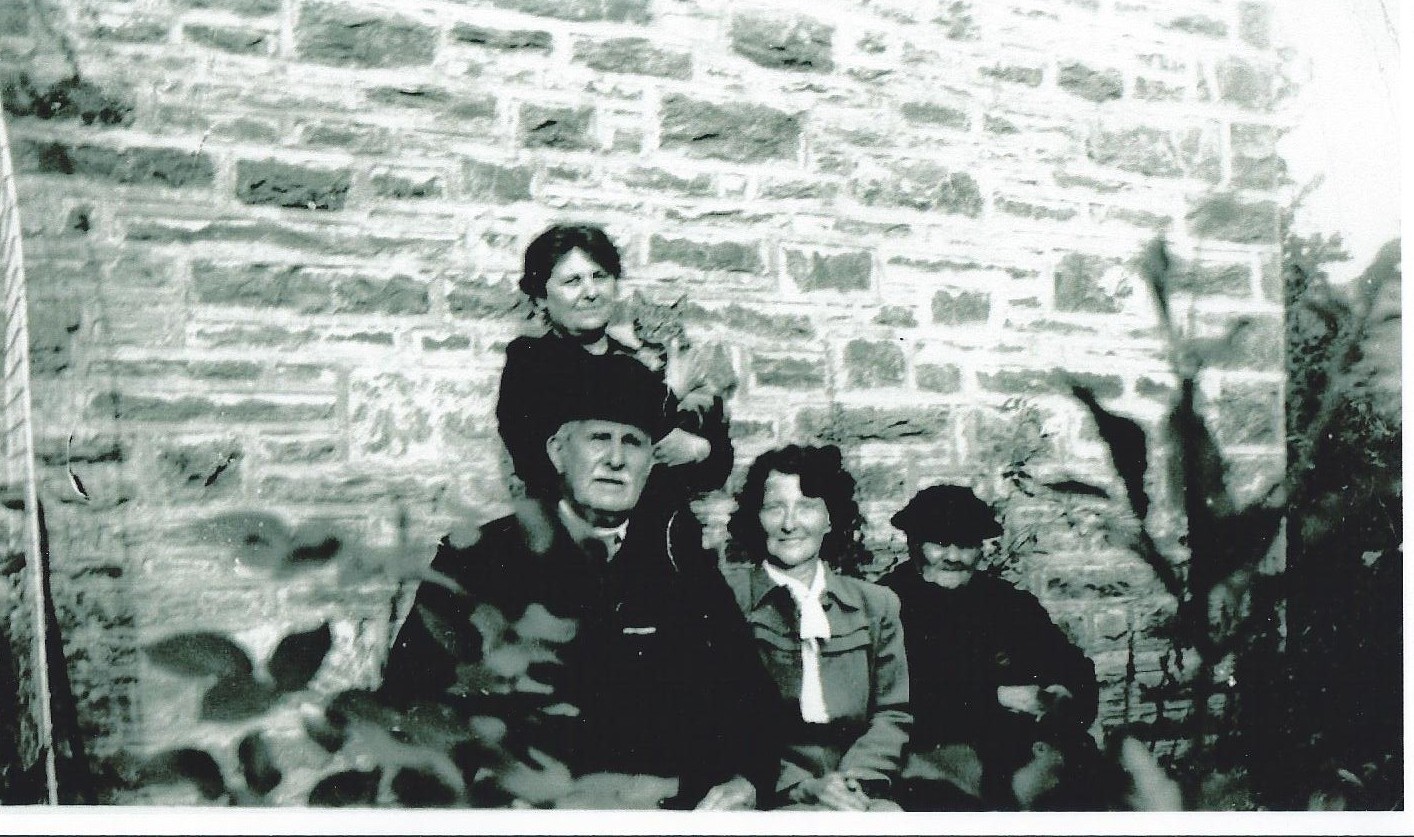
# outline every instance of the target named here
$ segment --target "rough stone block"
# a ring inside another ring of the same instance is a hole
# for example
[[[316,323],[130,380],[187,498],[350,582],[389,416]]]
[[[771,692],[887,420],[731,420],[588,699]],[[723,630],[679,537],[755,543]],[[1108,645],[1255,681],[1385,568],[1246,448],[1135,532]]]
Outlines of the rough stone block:
[[[66,300],[44,301],[32,299],[28,325],[30,344],[30,372],[37,376],[55,375],[69,368],[72,361],[72,343],[83,322],[82,313],[78,301]]]
[[[463,121],[475,121],[490,124],[496,117],[497,105],[496,98],[492,95],[476,96],[454,101],[447,111],[448,116]]]
[[[1122,295],[1106,290],[1100,278],[1113,264],[1113,260],[1087,254],[1071,253],[1063,257],[1054,274],[1055,307],[1058,311],[1071,312],[1114,313],[1120,311],[1123,305]]]
[[[952,171],[942,165],[929,161],[899,161],[889,166],[888,173],[883,176],[861,176],[854,185],[856,195],[861,202],[870,206],[890,206],[978,217],[982,212],[984,201],[976,180],[966,172]]]
[[[1028,201],[1024,201],[1009,197],[997,192],[994,196],[994,205],[998,211],[1020,217],[1038,220],[1067,221],[1073,219],[1078,214],[1078,210],[1070,206],[1049,206]]]
[[[1176,292],[1212,296],[1246,297],[1251,295],[1251,268],[1245,264],[1223,264],[1201,261],[1172,260],[1169,274],[1170,288]]]
[[[50,83],[36,82],[23,72],[5,73],[0,88],[0,95],[4,100],[5,111],[16,116],[48,120],[76,119],[86,125],[124,125],[132,122],[133,105],[129,97],[105,90],[97,84],[71,77]]]
[[[756,382],[762,386],[801,390],[815,390],[824,386],[826,381],[825,372],[822,364],[818,359],[795,357],[776,357],[756,355],[751,360]]]
[[[156,485],[165,499],[182,501],[204,501],[225,498],[239,491],[245,454],[240,442],[232,438],[194,441],[167,441],[159,444],[155,459],[155,471]]]
[[[445,337],[424,336],[420,342],[424,351],[462,351],[470,349],[472,345],[471,339],[464,335],[449,335]]]
[[[964,0],[944,1],[940,6],[938,15],[932,19],[932,23],[940,26],[947,38],[960,41],[974,41],[980,39],[980,30],[972,16],[973,4]]]
[[[550,32],[542,30],[507,30],[490,28],[463,23],[459,23],[451,30],[451,36],[455,41],[510,52],[530,52],[549,54],[553,45],[553,39]]]
[[[188,24],[183,27],[184,37],[190,42],[201,44],[232,53],[251,55],[269,53],[272,42],[271,33],[265,31],[243,27]]]
[[[945,290],[939,290],[933,294],[931,306],[933,323],[945,325],[960,325],[972,323],[986,322],[990,316],[990,295],[980,291],[962,291],[955,293]]]
[[[936,103],[926,102],[904,102],[899,109],[906,119],[917,124],[934,125],[966,131],[970,126],[970,119],[966,110]]]
[[[794,249],[785,249],[786,271],[800,289],[809,291],[820,290],[852,291],[857,290],[867,290],[871,287],[872,257],[868,251],[859,251],[835,254],[825,254]]]
[[[903,383],[905,371],[904,354],[897,341],[871,341],[856,339],[849,342],[845,347],[844,360],[848,385],[855,389],[895,386]]]
[[[490,0],[496,7],[517,11],[527,14],[572,21],[606,21],[644,24],[651,20],[651,0]]]
[[[272,160],[241,160],[237,166],[235,195],[243,203],[315,210],[336,211],[344,207],[352,177],[347,169],[330,169],[300,166]]]
[[[489,319],[505,317],[522,304],[520,292],[510,284],[489,285],[482,282],[459,282],[454,284],[447,296],[448,311],[455,316],[472,318]]]
[[[665,97],[662,106],[660,146],[664,149],[682,151],[692,156],[717,158],[737,162],[756,162],[772,160],[793,160],[796,156],[801,134],[801,125],[798,117],[764,106],[745,103],[718,104],[674,94]]]
[[[1123,94],[1123,78],[1119,71],[1114,69],[1096,70],[1078,62],[1073,62],[1060,65],[1057,83],[1061,89],[1085,99],[1098,103],[1121,98]]]
[[[682,80],[690,79],[692,72],[691,54],[685,51],[656,48],[648,38],[628,37],[598,41],[582,40],[576,43],[574,51],[574,60],[600,72],[626,73]]]
[[[1087,156],[1094,162],[1152,177],[1198,176],[1212,183],[1219,181],[1221,170],[1221,154],[1217,138],[1212,132],[1195,127],[1177,134],[1147,126],[1142,126],[1123,130],[1094,132],[1087,141]]]
[[[983,389],[994,392],[1013,395],[1032,395],[1065,392],[1072,382],[1090,388],[1099,399],[1117,398],[1124,393],[1124,381],[1119,375],[1104,375],[1072,371],[1059,368],[1044,369],[1000,369],[993,373],[978,372],[977,381]]]
[[[1173,399],[1177,389],[1169,382],[1157,381],[1146,376],[1138,379],[1135,386],[1136,395],[1168,405]]]
[[[1273,126],[1254,124],[1234,124],[1231,129],[1232,175],[1233,185],[1241,188],[1274,190],[1284,182],[1287,170],[1285,162],[1277,152],[1276,145],[1279,133]]]
[[[421,314],[430,310],[427,284],[403,275],[364,275],[342,271],[312,269],[297,265],[246,264],[230,265],[199,261],[193,264],[193,290],[196,301],[203,304],[257,307],[288,308],[303,314]]]
[[[374,14],[347,6],[316,2],[303,5],[295,28],[296,54],[299,59],[332,66],[382,68],[429,65],[435,54],[438,34],[434,28],[400,16]]]
[[[759,273],[764,267],[758,243],[720,242],[701,242],[655,235],[650,239],[649,256],[650,261],[664,261],[704,270],[715,270],[750,273]]]
[[[598,146],[589,132],[593,111],[590,107],[550,107],[525,103],[520,109],[520,135],[522,145],[528,148],[543,148],[572,151],[593,149]]]
[[[1229,334],[1239,319],[1245,323],[1233,336],[1228,351],[1216,358],[1211,364],[1215,367],[1225,369],[1251,369],[1265,371],[1277,371],[1283,368],[1283,348],[1285,344],[1285,335],[1280,317],[1246,315],[1239,318],[1231,315],[1221,315],[1200,319],[1199,324],[1205,337]]]
[[[255,494],[261,501],[270,503],[333,504],[360,504],[397,502],[429,508],[441,503],[449,491],[448,476],[391,478],[384,474],[365,474],[338,472],[330,474],[312,473],[307,470],[298,474],[265,475],[257,484]]]
[[[919,325],[912,307],[885,305],[879,309],[872,322],[879,325],[910,328]]]
[[[1239,4],[1239,37],[1248,44],[1259,49],[1268,49],[1271,45],[1272,6],[1264,2],[1244,2]]]
[[[335,461],[341,458],[342,444],[338,439],[324,437],[310,438],[289,438],[275,437],[260,440],[259,449],[261,458],[270,462],[285,464],[321,464]]]
[[[1119,375],[1078,372],[1054,367],[1051,371],[1051,378],[1057,388],[1063,390],[1072,382],[1090,389],[1100,399],[1120,398],[1124,390],[1124,380]]]
[[[763,335],[792,340],[811,339],[815,336],[815,329],[808,318],[800,315],[770,314],[757,310],[755,306],[749,307],[733,303],[714,312],[695,307],[684,311],[684,320],[703,322],[718,322],[729,328],[746,334]]]
[[[88,404],[88,414],[94,418],[114,418],[127,421],[156,422],[182,422],[199,421],[222,422],[294,422],[327,420],[334,416],[337,406],[334,398],[275,400],[258,397],[219,398],[205,395],[169,396],[125,395],[115,392],[97,394]]]
[[[1043,70],[1039,67],[1016,65],[1005,65],[997,64],[990,67],[982,67],[979,72],[985,77],[1007,82],[1021,84],[1032,87],[1038,87],[1043,82]]]
[[[1176,102],[1183,101],[1187,94],[1187,89],[1184,85],[1171,83],[1161,80],[1140,76],[1135,79],[1133,94],[1135,98],[1147,101],[1166,102]]]
[[[1277,205],[1271,201],[1245,201],[1230,193],[1221,193],[1191,201],[1186,218],[1190,232],[1196,237],[1216,239],[1244,244],[1275,243],[1279,240]]]
[[[918,363],[915,369],[916,386],[921,390],[940,393],[955,393],[961,391],[961,370],[954,364],[940,364]]]
[[[1226,38],[1228,31],[1227,23],[1201,14],[1179,16],[1161,25],[1163,28],[1218,39]]]
[[[806,17],[791,17],[753,12],[745,12],[732,16],[730,35],[733,50],[758,65],[769,68],[813,72],[830,72],[834,66],[831,58],[833,27]]]
[[[1217,65],[1215,72],[1220,96],[1223,100],[1249,109],[1260,110],[1270,109],[1276,103],[1276,75],[1272,69],[1259,66],[1240,58],[1230,58]]]
[[[1218,417],[1214,431],[1220,443],[1235,445],[1274,445],[1280,443],[1282,438],[1280,433],[1282,402],[1280,385],[1273,383],[1241,383],[1227,382],[1223,385],[1221,398],[1218,402]]]
[[[62,143],[22,140],[15,147],[15,166],[19,171],[80,176],[124,184],[162,186],[173,188],[210,185],[214,181],[215,169],[210,156],[204,152],[193,152],[174,148],[140,147],[122,149],[87,145],[70,145]]]
[[[48,438],[38,437],[35,441],[35,456],[40,464],[48,466],[62,466],[75,463],[91,464],[109,462],[124,462],[126,457],[126,446],[123,439],[114,434],[77,434],[71,438],[67,436]]]
[[[800,437],[845,445],[873,442],[932,441],[942,438],[952,430],[954,418],[951,411],[944,407],[927,407],[890,409],[867,407],[852,408],[805,408],[798,414],[796,422]]]
[[[304,127],[300,138],[302,143],[312,146],[338,148],[361,154],[383,154],[391,149],[390,131],[383,127],[348,123],[318,122]]]
[[[987,132],[1000,135],[1017,134],[1020,130],[1015,123],[1000,117],[987,113],[984,117],[984,127]]]
[[[381,86],[368,90],[365,95],[366,99],[373,104],[436,110],[448,107],[454,100],[453,95],[444,88],[423,84],[413,85]]]
[[[399,173],[395,172],[380,172],[370,176],[369,185],[376,196],[399,200],[437,198],[445,195],[445,188],[441,175],[434,172]]]
[[[527,166],[505,166],[468,159],[463,166],[463,192],[468,197],[493,200],[497,202],[508,203],[529,199],[532,170]]]
[[[885,463],[866,463],[852,466],[851,471],[855,477],[858,498],[863,501],[905,501],[908,487],[906,475],[908,466],[903,462],[889,462]]]
[[[92,32],[94,39],[108,40],[129,43],[156,43],[165,40],[170,30],[170,24],[159,19],[146,17],[136,17],[117,26],[98,25]]]
[[[661,169],[649,168],[635,168],[620,174],[619,179],[627,186],[634,189],[676,193],[696,197],[711,197],[717,194],[716,182],[712,175],[705,173],[695,175],[691,177],[683,177]]]
[[[190,8],[211,9],[218,9],[244,16],[259,16],[273,14],[280,11],[282,0],[181,0],[182,4]]]

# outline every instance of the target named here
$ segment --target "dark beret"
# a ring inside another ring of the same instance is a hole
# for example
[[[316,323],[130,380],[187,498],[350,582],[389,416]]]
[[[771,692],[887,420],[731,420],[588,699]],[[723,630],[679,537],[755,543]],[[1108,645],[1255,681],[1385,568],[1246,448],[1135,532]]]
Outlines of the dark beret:
[[[920,490],[908,504],[891,518],[892,525],[904,532],[911,541],[937,543],[947,545],[972,545],[1001,535],[1003,530],[991,508],[976,496],[969,487],[941,484]]]
[[[571,377],[565,378],[563,389],[551,396],[556,403],[553,426],[556,430],[566,422],[581,420],[606,420],[634,426],[642,430],[655,440],[661,439],[671,429],[667,409],[671,401],[666,384],[638,360],[624,355],[611,354],[600,356],[588,356]]]

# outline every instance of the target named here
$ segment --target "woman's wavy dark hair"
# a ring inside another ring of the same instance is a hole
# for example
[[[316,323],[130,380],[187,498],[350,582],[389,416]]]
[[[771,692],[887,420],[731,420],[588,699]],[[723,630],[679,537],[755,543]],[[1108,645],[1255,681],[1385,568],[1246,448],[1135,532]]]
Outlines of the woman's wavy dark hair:
[[[555,224],[541,233],[528,244],[524,253],[523,272],[519,282],[520,289],[531,298],[545,298],[547,281],[556,264],[573,249],[580,249],[612,276],[620,279],[622,270],[620,253],[608,235],[599,227],[586,224]]]
[[[739,562],[758,563],[766,558],[765,535],[760,523],[759,514],[763,504],[766,479],[772,472],[799,475],[802,492],[808,496],[823,499],[830,517],[831,530],[822,541],[821,557],[831,568],[853,576],[868,557],[862,542],[863,519],[855,495],[856,481],[845,468],[839,448],[832,445],[820,447],[791,445],[761,453],[749,468],[737,497],[737,507],[728,524],[728,559]]]

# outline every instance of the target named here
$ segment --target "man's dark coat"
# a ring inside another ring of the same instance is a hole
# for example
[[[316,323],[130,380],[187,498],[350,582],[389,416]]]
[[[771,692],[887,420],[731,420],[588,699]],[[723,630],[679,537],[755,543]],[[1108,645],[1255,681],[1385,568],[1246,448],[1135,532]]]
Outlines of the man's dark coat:
[[[481,639],[468,620],[477,603],[495,604],[513,623],[529,604],[538,602],[556,616],[577,620],[577,634],[561,652],[562,664],[530,672],[556,688],[555,699],[577,707],[577,717],[559,717],[542,747],[580,774],[599,772],[638,773],[682,778],[681,800],[691,805],[712,786],[740,774],[754,782],[762,799],[772,789],[780,751],[767,707],[774,705],[774,688],[757,658],[752,638],[712,554],[703,549],[701,527],[687,508],[656,505],[647,498],[634,513],[621,548],[608,563],[575,543],[551,509],[547,513],[556,530],[548,548],[538,553],[527,545],[527,532],[513,515],[485,525],[478,543],[461,550],[444,541],[431,567],[467,591],[460,596],[439,585],[422,583],[410,615],[396,638],[385,672],[384,693],[397,700],[436,699],[457,684],[456,665],[481,660]]]

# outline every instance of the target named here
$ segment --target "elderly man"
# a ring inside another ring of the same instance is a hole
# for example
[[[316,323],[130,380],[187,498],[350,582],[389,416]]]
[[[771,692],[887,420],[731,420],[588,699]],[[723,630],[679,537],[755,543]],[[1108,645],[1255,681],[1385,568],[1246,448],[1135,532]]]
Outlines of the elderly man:
[[[1085,729],[1097,714],[1097,689],[1093,664],[1052,622],[1039,601],[999,577],[977,572],[984,542],[1004,532],[989,507],[964,486],[938,485],[921,490],[890,522],[907,535],[910,559],[884,581],[899,596],[908,654],[915,721],[902,805],[914,810],[972,807],[1007,808],[1068,807],[1077,797],[1061,785],[1095,754]]]
[[[491,604],[513,625],[544,609],[575,624],[574,637],[556,651],[557,664],[532,666],[526,675],[553,688],[557,706],[532,730],[511,730],[566,764],[576,776],[598,773],[642,774],[679,780],[679,794],[665,806],[749,809],[771,789],[779,752],[764,708],[772,703],[773,687],[757,657],[749,631],[691,512],[680,504],[640,495],[653,464],[654,434],[661,434],[665,387],[645,367],[628,357],[590,366],[557,395],[558,427],[544,445],[559,480],[559,492],[529,524],[549,520],[554,530],[548,537],[527,531],[527,519],[510,516],[486,524],[477,543],[463,550],[444,541],[431,569],[452,583],[422,585],[410,615],[397,637],[385,671],[384,694],[401,701],[476,694],[458,673],[485,659],[487,628],[482,605]]]

